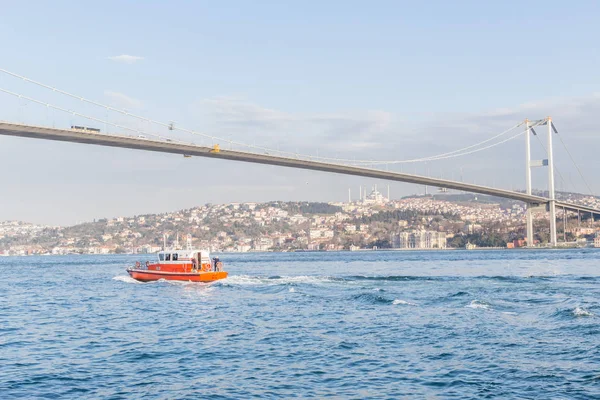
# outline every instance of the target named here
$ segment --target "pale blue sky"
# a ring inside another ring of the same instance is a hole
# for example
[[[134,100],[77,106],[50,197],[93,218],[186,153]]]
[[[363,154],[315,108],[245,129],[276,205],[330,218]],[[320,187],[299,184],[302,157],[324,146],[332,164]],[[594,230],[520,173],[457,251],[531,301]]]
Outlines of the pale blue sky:
[[[177,1],[29,2],[2,2],[0,67],[99,101],[220,136],[311,153],[379,158],[414,158],[452,150],[496,134],[526,117],[535,118],[551,115],[592,182],[599,165],[594,156],[600,143],[594,121],[600,110],[600,62],[598,48],[600,5],[596,2],[465,2],[336,1],[320,2],[217,2]],[[5,172],[0,197],[0,218],[64,224],[95,218],[172,210],[209,202],[281,200],[346,200],[349,185],[357,193],[359,184],[370,186],[377,182],[324,174],[135,152],[0,137],[0,168]],[[428,167],[433,175],[458,178],[461,166],[466,180],[510,188],[523,188],[523,144],[518,139],[492,151]],[[50,113],[0,93],[0,118],[66,126],[79,120]],[[100,117],[103,113],[2,75],[0,86]],[[564,189],[585,190],[565,156],[557,149],[558,165],[573,185]],[[399,196],[423,189],[394,183],[392,192]],[[142,58],[130,64],[109,58],[125,55]],[[410,167],[409,172],[425,172],[425,166]],[[541,172],[535,186],[545,186]]]

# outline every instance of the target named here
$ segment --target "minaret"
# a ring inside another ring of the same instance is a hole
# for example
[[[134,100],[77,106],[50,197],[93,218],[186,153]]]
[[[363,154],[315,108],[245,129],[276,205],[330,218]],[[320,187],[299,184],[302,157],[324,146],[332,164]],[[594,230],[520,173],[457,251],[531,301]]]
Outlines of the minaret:
[[[350,205],[352,201],[351,200],[351,190],[349,187],[348,192],[348,202]]]
[[[387,197],[389,203],[390,200],[390,187],[388,183],[387,188]]]

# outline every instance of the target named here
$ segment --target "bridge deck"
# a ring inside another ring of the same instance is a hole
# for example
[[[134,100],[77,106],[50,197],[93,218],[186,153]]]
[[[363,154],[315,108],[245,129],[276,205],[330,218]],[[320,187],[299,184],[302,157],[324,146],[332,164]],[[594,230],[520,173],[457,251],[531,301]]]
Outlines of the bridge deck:
[[[534,205],[548,204],[548,198],[507,190],[494,188],[467,183],[403,173],[386,171],[360,167],[270,155],[222,149],[216,152],[210,147],[133,137],[77,131],[68,129],[60,129],[0,122],[0,135],[12,136],[89,144],[195,156],[296,168],[367,177],[385,180],[411,183],[465,191],[475,193],[512,199]],[[600,214],[600,210],[568,203],[557,202],[558,206],[566,209],[587,211]]]

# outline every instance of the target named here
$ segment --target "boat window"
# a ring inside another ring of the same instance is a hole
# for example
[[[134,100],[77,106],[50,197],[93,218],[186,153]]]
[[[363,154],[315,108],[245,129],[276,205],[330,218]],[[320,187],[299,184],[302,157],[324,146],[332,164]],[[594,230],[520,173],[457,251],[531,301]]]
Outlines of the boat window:
[[[178,259],[178,253],[174,253],[172,257],[173,262],[174,261],[177,261]]]
[[[160,255],[159,253],[159,259],[160,261],[164,261],[165,255],[161,253]]]
[[[166,254],[165,257],[165,261],[170,261],[171,259],[171,254]]]

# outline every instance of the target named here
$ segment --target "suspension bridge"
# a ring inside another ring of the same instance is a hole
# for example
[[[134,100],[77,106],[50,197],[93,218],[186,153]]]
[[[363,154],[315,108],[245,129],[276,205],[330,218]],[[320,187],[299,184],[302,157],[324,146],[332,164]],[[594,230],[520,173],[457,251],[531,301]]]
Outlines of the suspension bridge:
[[[51,91],[124,116],[160,126],[168,131],[177,131],[203,136],[213,142],[212,146],[198,145],[180,140],[166,134],[158,134],[134,128],[58,106],[3,88],[0,91],[17,98],[94,122],[112,126],[118,130],[132,132],[136,135],[112,134],[82,127],[58,128],[29,124],[0,121],[0,135],[86,144],[183,155],[187,157],[193,156],[319,171],[437,187],[506,198],[527,203],[527,244],[533,243],[533,210],[545,207],[549,214],[550,230],[550,245],[557,246],[556,219],[556,209],[600,216],[600,210],[579,204],[556,200],[554,185],[554,166],[552,138],[558,132],[550,117],[532,121],[526,120],[499,134],[478,143],[449,152],[428,157],[405,160],[362,160],[302,155],[292,152],[223,139],[138,115],[84,98],[0,68],[0,72]],[[373,168],[374,165],[384,165],[433,161],[458,157],[489,149],[523,135],[526,139],[526,190],[522,192],[497,188],[465,182]],[[530,137],[538,134],[534,128],[547,127],[547,159],[532,161]],[[532,195],[531,172],[534,167],[548,167],[548,197]],[[243,148],[243,150],[224,149],[217,143],[225,143]],[[514,129],[523,129],[514,135]],[[502,138],[512,131],[513,135]]]

